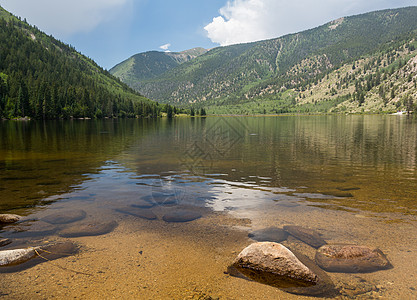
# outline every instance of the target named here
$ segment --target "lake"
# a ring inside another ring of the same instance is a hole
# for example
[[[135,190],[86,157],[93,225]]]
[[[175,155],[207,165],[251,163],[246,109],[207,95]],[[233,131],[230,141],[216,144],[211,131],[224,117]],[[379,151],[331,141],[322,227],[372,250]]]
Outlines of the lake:
[[[0,250],[40,245],[48,242],[70,239],[81,247],[76,255],[41,263],[29,268],[1,274],[0,295],[9,298],[108,298],[112,297],[150,299],[296,299],[303,298],[269,286],[231,276],[226,272],[227,267],[241,250],[253,242],[247,234],[262,228],[296,225],[316,230],[327,243],[355,244],[377,247],[387,256],[394,268],[370,273],[327,273],[343,297],[406,299],[417,298],[417,217],[417,119],[400,116],[280,116],[276,117],[222,117],[128,120],[81,120],[38,122],[0,121],[0,212],[23,215],[25,222],[0,228],[0,236],[14,241]],[[85,220],[98,223],[117,222],[117,227],[107,234],[66,238],[59,236],[63,231]],[[45,229],[45,217],[75,209],[85,211],[86,219]],[[313,259],[316,250],[290,235],[282,244]],[[189,222],[170,222],[169,215],[184,210],[193,216]],[[152,204],[152,217],[135,215],[136,208],[145,201]]]

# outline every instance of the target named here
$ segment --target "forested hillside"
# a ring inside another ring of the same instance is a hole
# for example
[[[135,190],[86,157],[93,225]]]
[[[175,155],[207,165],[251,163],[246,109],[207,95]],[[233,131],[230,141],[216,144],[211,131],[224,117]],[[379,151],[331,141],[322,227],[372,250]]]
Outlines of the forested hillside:
[[[122,62],[109,70],[110,73],[119,78],[124,82],[133,88],[138,88],[137,83],[143,80],[154,78],[173,68],[174,68],[181,64],[189,61],[207,52],[207,49],[199,48],[192,49],[180,52],[165,52],[151,51],[137,54]]]
[[[351,17],[342,18],[313,29],[275,39],[212,49],[207,53],[166,72],[155,78],[140,80],[134,86],[137,90],[155,100],[167,103],[210,107],[209,113],[271,113],[305,111],[358,111],[389,110],[403,108],[404,97],[412,96],[416,92],[413,84],[409,84],[407,91],[401,80],[405,75],[407,80],[416,81],[411,60],[415,55],[415,39],[417,35],[417,7],[379,11]],[[371,106],[370,101],[379,102]]]
[[[157,116],[161,110],[167,108],[145,98],[100,67],[93,61],[77,52],[74,48],[61,42],[18,19],[0,7],[0,118],[6,118],[29,117],[38,119],[94,117],[98,118],[107,117]]]

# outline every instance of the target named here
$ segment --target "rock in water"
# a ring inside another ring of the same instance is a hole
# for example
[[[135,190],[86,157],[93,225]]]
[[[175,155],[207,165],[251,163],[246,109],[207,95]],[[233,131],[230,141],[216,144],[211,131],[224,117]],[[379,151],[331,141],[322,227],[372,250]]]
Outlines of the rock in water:
[[[142,209],[134,207],[128,207],[124,208],[119,208],[115,209],[116,211],[121,213],[130,215],[144,219],[151,220],[156,220],[157,218],[157,216],[149,209]]]
[[[315,258],[317,264],[323,269],[330,272],[353,273],[373,272],[379,270],[391,268],[392,266],[381,250],[365,246],[349,245],[326,245],[318,249]]]
[[[21,218],[21,216],[13,214],[0,214],[0,224],[8,224],[18,222]]]
[[[35,251],[38,247],[29,247],[31,248],[22,249],[6,250],[0,251],[0,267],[7,266],[16,265],[24,262],[36,256],[37,255]]]
[[[39,220],[36,220],[32,221],[28,221],[22,222],[16,225],[11,225],[6,227],[6,229],[12,231],[18,237],[25,237],[44,236],[53,234],[57,229],[56,227],[48,223]]]
[[[284,226],[284,230],[296,238],[311,246],[315,248],[318,248],[322,246],[327,244],[316,231],[306,228],[299,226],[294,226],[290,225],[292,226]]]
[[[261,242],[252,244],[243,250],[231,265],[244,275],[252,280],[279,288],[302,287],[307,287],[316,285],[319,280],[318,276],[307,267],[288,249],[281,244],[269,242]]]
[[[135,202],[135,203],[131,205],[133,207],[142,208],[144,209],[151,208],[156,205],[154,204],[156,203],[152,203],[143,199],[140,199]]]
[[[11,243],[13,242],[11,240],[6,238],[1,238],[0,236],[0,247],[6,246],[7,245]]]
[[[185,210],[178,210],[176,211],[170,212],[166,214],[163,216],[163,220],[167,222],[189,222],[197,219],[201,217],[201,214],[198,213],[193,211]]]
[[[55,213],[42,218],[43,221],[53,224],[66,224],[78,221],[84,219],[86,216],[86,212],[82,210],[79,210],[75,209],[73,210],[67,210]]]
[[[59,242],[35,247],[31,247],[23,249],[17,249],[0,251],[0,272],[11,272],[21,270],[35,265],[42,262],[55,259],[66,256],[72,255],[78,251],[77,245],[69,241],[64,242]]]
[[[270,242],[274,242],[278,243],[283,241],[287,239],[288,233],[282,229],[274,227],[269,227],[271,228],[267,228],[254,231],[248,234],[248,237],[259,242],[263,242],[265,241]]]
[[[118,225],[116,221],[111,221],[113,222],[102,223],[94,222],[86,223],[75,225],[69,228],[62,230],[59,235],[63,237],[75,237],[90,236],[94,236],[106,234],[114,230],[117,226]]]

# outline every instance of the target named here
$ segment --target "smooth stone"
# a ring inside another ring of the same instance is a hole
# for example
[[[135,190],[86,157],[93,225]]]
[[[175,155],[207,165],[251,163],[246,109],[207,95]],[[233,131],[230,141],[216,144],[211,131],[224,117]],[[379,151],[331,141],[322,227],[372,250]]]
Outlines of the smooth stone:
[[[0,223],[7,224],[18,222],[22,217],[18,215],[14,214],[0,214]]]
[[[53,224],[66,224],[78,221],[84,219],[86,216],[86,212],[82,210],[79,210],[75,209],[73,210],[66,210],[51,214],[41,219],[43,221]]]
[[[132,207],[127,207],[125,208],[119,208],[115,209],[116,211],[121,213],[130,215],[141,218],[149,220],[153,220],[157,219],[157,217],[153,211],[149,209],[143,209]]]
[[[291,251],[281,244],[270,242],[260,242],[254,243],[247,247],[236,257],[231,266],[250,279],[265,284],[279,288],[306,287],[317,285],[319,281],[318,276],[314,273],[297,258]]]
[[[386,257],[380,249],[371,247],[354,245],[326,245],[318,249],[315,258],[317,264],[323,269],[330,272],[351,273],[358,273],[371,272],[391,268],[392,266]]]
[[[78,246],[72,242],[68,241],[64,242],[58,242],[40,246],[21,249],[16,249],[0,251],[0,272],[8,272],[19,271],[26,268],[33,266],[39,263],[71,255],[78,251]]]
[[[59,235],[63,237],[75,237],[90,236],[94,236],[106,234],[112,232],[116,228],[118,224],[115,220],[111,222],[102,223],[94,222],[85,223],[74,225],[61,231]]]
[[[283,241],[287,239],[288,235],[288,233],[282,229],[274,227],[269,227],[271,228],[267,228],[254,231],[249,233],[248,237],[259,242],[274,242],[278,243]]]
[[[12,229],[12,232],[19,235],[19,237],[43,236],[49,235],[54,233],[57,229],[56,227],[50,224],[40,220],[29,220],[31,221],[26,221],[18,224],[18,225],[11,227],[13,226],[6,227],[6,229]]]
[[[290,225],[288,226],[283,226],[284,230],[294,237],[315,248],[318,248],[322,246],[327,244],[327,242],[321,238],[320,234],[317,232],[311,229],[306,228],[299,226]]]
[[[12,240],[5,238],[0,238],[0,247],[3,247],[13,242],[12,241]]]
[[[145,209],[154,207],[155,205],[155,203],[153,203],[146,201],[142,199],[140,199],[135,202],[135,203],[131,205],[132,207],[141,208]]]
[[[177,211],[170,212],[165,214],[162,219],[167,222],[189,222],[197,219],[203,216],[200,213],[192,211],[186,210],[175,210]]]

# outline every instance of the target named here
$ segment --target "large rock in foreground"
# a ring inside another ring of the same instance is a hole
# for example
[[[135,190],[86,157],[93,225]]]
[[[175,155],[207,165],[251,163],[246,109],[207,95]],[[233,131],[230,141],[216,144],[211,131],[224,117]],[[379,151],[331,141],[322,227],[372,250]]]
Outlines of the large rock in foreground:
[[[18,222],[22,217],[18,215],[12,214],[0,214],[0,224],[8,224]]]
[[[297,258],[291,251],[281,244],[270,242],[259,242],[251,245],[244,249],[233,262],[232,266],[244,275],[252,280],[279,288],[302,287],[307,287],[316,285],[319,281],[318,276],[314,273]]]
[[[392,266],[381,250],[365,246],[349,245],[326,245],[317,250],[315,259],[318,265],[325,270],[330,272],[353,273],[373,272],[379,270],[391,268]]]

